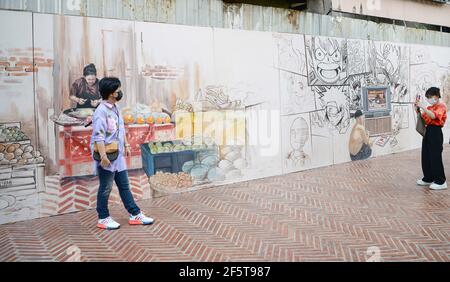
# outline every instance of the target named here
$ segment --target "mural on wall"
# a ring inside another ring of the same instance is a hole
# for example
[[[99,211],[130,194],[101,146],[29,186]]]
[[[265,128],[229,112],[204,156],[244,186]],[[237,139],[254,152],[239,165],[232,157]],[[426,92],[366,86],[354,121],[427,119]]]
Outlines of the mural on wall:
[[[450,103],[450,59],[448,48],[305,35],[194,27],[105,19],[39,14],[26,13],[0,10],[4,24],[0,28],[0,33],[11,40],[0,42],[0,92],[5,101],[0,106],[0,223],[73,212],[95,207],[98,178],[92,174],[92,162],[89,144],[92,129],[88,124],[98,98],[96,81],[106,76],[117,76],[121,80],[124,97],[119,105],[126,124],[127,137],[132,146],[132,155],[126,158],[132,191],[137,200],[153,197],[156,190],[172,189],[179,191],[270,176],[396,152],[419,147],[421,139],[415,131],[414,96],[422,94],[431,84],[442,88],[443,102]],[[388,87],[392,103],[368,94],[364,91],[369,86]],[[95,64],[96,75],[82,73],[88,64]],[[120,202],[118,191],[114,189],[109,201]],[[375,115],[370,109],[384,110]],[[444,132],[447,139],[450,131],[448,126]],[[365,113],[355,118],[358,109]]]
[[[32,35],[32,18],[30,13],[12,13],[4,11],[0,11],[2,22],[0,29],[0,34],[9,40],[0,41],[0,91],[3,101],[0,106],[0,223],[38,217],[40,213],[39,198],[44,187],[45,157],[41,153],[41,146],[35,141],[39,130],[36,125],[36,118],[33,88],[33,78],[36,73],[44,73],[53,63],[52,59],[46,56],[46,51],[39,48],[33,48]]]
[[[246,31],[242,30],[214,29],[214,44],[215,82],[228,87],[237,96],[245,97],[242,103],[244,108],[242,112],[245,113],[245,142],[244,153],[246,166],[241,169],[241,179],[253,179],[263,175],[277,175],[282,173],[281,163],[280,136],[277,129],[280,125],[279,117],[280,107],[278,68],[273,66],[278,66],[276,41],[271,33]],[[288,58],[282,64],[286,72],[301,72],[302,59],[297,50],[302,46],[294,41],[290,46]],[[227,170],[229,162],[222,162]],[[243,161],[238,161],[238,166],[242,166]],[[295,61],[289,60],[292,55]]]
[[[348,73],[348,65],[347,42],[345,39],[332,38],[317,36],[305,36],[306,53],[307,61],[308,79],[309,85],[342,85],[346,84]]]
[[[411,102],[408,90],[409,82],[409,54],[407,46],[388,42],[370,42],[369,45],[368,57],[370,70],[373,77],[373,84],[382,85],[389,85],[391,88],[393,102]]]

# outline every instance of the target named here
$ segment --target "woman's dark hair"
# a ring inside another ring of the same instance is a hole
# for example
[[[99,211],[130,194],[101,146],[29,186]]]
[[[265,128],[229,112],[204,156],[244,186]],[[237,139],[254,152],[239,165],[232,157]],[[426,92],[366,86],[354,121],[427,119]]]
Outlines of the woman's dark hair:
[[[100,80],[99,85],[99,91],[101,95],[103,100],[107,100],[111,94],[113,94],[121,85],[121,83],[119,79],[115,77],[105,77]]]
[[[430,98],[433,96],[439,96],[437,97],[441,98],[440,91],[440,89],[436,87],[431,87],[426,91],[425,96],[425,97]]]
[[[354,117],[355,119],[359,117],[364,115],[362,111],[358,109],[359,110],[356,110],[355,114],[354,112]]]
[[[84,67],[83,72],[83,76],[94,75],[95,75],[96,77],[97,73],[95,65],[91,63],[91,64],[88,65]]]

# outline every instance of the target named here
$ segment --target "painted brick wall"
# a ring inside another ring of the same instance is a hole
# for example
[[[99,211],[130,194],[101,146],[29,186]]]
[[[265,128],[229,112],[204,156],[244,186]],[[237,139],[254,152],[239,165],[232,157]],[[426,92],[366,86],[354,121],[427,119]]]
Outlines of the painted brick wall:
[[[16,79],[10,79],[14,77],[32,76],[32,74],[39,71],[39,68],[48,68],[53,67],[54,59],[45,58],[44,54],[40,48],[33,49],[33,48],[22,49],[18,48],[13,48],[15,49],[0,50],[0,77],[2,77],[2,82],[7,83],[20,83],[23,81]],[[34,61],[33,58],[33,52],[34,54]]]
[[[151,66],[147,65],[143,67],[142,71],[142,75],[153,78],[153,79],[164,80],[172,80],[176,79],[184,74],[184,69],[180,68],[159,65]]]

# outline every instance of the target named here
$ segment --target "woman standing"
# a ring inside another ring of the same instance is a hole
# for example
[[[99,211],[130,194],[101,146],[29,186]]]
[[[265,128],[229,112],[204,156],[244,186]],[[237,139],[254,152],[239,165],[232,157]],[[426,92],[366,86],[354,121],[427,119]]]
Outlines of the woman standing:
[[[101,101],[101,97],[99,91],[99,85],[97,77],[97,73],[96,68],[94,64],[90,64],[85,66],[83,70],[83,76],[75,81],[71,86],[69,99],[77,103],[77,108],[96,108]]]
[[[421,115],[425,122],[426,128],[422,143],[422,153],[421,157],[422,161],[422,168],[424,176],[422,179],[417,180],[417,184],[421,186],[429,186],[430,189],[437,190],[446,189],[447,187],[444,169],[442,161],[443,139],[442,127],[444,126],[447,116],[446,112],[447,112],[445,104],[439,101],[441,97],[439,88],[431,87],[426,91],[425,96],[430,106],[426,106],[424,102],[419,99],[417,99],[415,104],[418,111],[423,110]]]
[[[116,104],[122,97],[121,84],[119,79],[112,77],[106,77],[99,81],[99,91],[103,99],[95,111],[93,117],[93,131],[91,141],[91,151],[95,152],[99,155],[100,161],[96,161],[95,165],[99,178],[100,183],[97,198],[97,210],[99,219],[97,227],[103,229],[118,229],[121,225],[113,220],[110,216],[108,209],[108,200],[114,180],[118,188],[121,199],[130,216],[128,221],[130,225],[145,225],[152,224],[154,220],[144,215],[136,204],[131,193],[124,155],[130,155],[130,146],[126,139],[124,123],[118,107]],[[111,146],[116,153],[114,157],[108,157],[108,151]]]

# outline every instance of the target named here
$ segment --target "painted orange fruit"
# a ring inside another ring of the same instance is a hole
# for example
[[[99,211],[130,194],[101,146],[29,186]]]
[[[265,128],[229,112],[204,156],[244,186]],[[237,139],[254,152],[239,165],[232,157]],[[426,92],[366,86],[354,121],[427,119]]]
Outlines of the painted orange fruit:
[[[133,124],[135,121],[133,115],[129,114],[125,114],[123,118],[124,118],[124,123],[127,124]]]
[[[145,119],[141,116],[140,115],[137,119],[137,123],[140,124],[144,124],[145,123]]]
[[[146,120],[148,124],[153,124],[154,122],[154,117],[153,116],[149,116],[149,118],[148,116]]]

